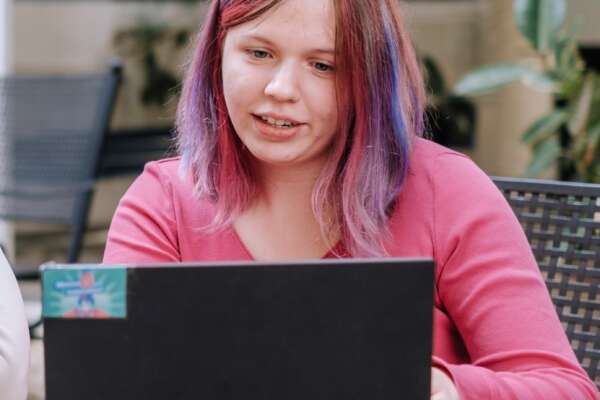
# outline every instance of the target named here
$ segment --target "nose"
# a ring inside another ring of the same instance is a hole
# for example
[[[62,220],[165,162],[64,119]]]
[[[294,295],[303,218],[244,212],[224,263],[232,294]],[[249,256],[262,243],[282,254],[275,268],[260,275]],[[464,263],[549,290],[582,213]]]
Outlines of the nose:
[[[295,102],[299,99],[298,72],[292,63],[282,63],[278,68],[274,70],[273,74],[265,87],[264,94],[280,102]]]

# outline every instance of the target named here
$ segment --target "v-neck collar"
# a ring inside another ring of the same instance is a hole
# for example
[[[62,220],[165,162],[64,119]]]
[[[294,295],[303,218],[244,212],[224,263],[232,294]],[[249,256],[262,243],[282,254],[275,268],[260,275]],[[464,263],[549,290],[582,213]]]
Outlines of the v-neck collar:
[[[339,258],[349,258],[350,256],[345,249],[340,238],[336,243],[336,244],[327,251],[320,259]],[[229,229],[234,240],[241,251],[250,261],[257,261],[245,244],[232,224]]]

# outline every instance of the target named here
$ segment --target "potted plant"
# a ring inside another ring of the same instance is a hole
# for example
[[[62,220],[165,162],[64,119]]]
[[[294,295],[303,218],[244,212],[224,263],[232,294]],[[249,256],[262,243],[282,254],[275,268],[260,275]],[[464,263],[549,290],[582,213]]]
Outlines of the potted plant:
[[[187,43],[190,32],[184,28],[172,28],[164,25],[141,20],[136,26],[117,31],[114,37],[114,43],[122,58],[136,57],[141,60],[144,76],[144,85],[139,96],[142,103],[147,106],[154,105],[158,107],[164,106],[168,99],[179,83],[179,78],[173,75],[170,71],[159,64],[156,53],[156,47],[161,42],[168,41],[170,47],[176,50],[184,47]]]
[[[158,54],[159,49],[166,50],[173,55],[184,50],[188,44],[190,36],[197,26],[189,26],[189,20],[181,21],[165,20],[154,14],[155,9],[150,7],[145,17],[140,17],[134,25],[116,31],[113,38],[113,44],[122,59],[134,59],[140,63],[144,77],[144,84],[139,93],[139,97],[143,105],[148,106],[162,107],[176,92],[180,83],[181,76],[169,70],[168,66],[161,64]],[[207,0],[148,0],[149,3],[158,4],[172,2],[177,2],[189,9],[188,13],[193,15],[199,3],[205,3]]]
[[[426,55],[421,58],[426,84],[428,101],[426,106],[427,126],[433,140],[438,143],[448,147],[469,148],[473,146],[476,121],[476,111],[473,103],[469,98],[454,95],[449,89],[437,63],[431,56]]]
[[[531,45],[540,61],[536,66],[526,62],[494,64],[482,67],[464,76],[455,87],[456,94],[473,96],[498,90],[517,80],[537,90],[550,91],[554,97],[553,108],[535,122],[522,134],[522,140],[532,149],[532,158],[525,172],[525,176],[537,176],[551,166],[557,165],[559,178],[563,180],[581,180],[600,183],[600,75],[588,69],[579,54],[575,39],[563,27],[567,9],[566,0],[513,0],[513,16],[518,29]]]

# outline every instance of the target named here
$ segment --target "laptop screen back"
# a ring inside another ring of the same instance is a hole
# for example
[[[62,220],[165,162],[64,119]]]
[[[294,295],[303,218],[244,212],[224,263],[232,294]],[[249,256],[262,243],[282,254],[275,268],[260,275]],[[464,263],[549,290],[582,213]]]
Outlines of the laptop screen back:
[[[92,266],[49,266],[44,268],[44,326],[47,400],[212,399],[271,399],[275,400],[356,399],[429,399],[429,380],[432,336],[433,264],[431,260],[386,259],[382,260],[336,260],[279,264],[241,263],[122,267]],[[66,308],[57,314],[57,306],[65,304]],[[107,300],[111,290],[114,298]]]

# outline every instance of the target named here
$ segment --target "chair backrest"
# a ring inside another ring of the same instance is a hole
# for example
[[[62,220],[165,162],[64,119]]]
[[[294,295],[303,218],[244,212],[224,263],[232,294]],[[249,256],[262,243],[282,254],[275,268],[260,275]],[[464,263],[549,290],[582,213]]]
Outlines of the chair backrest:
[[[512,178],[495,177],[494,181],[509,202],[522,225],[527,236],[561,321],[573,348],[581,364],[600,389],[600,331],[600,185]]]
[[[78,257],[95,179],[98,171],[99,157],[108,127],[120,76],[120,66],[115,66],[108,72],[97,74],[30,76],[19,75],[0,77],[0,219],[68,224],[73,230],[67,261],[74,262]]]
[[[118,130],[112,130],[108,136],[101,159],[101,164],[99,173],[101,177],[107,177],[123,175],[137,175],[142,172],[146,163],[151,161],[176,155],[176,147],[173,127],[164,127],[162,128],[149,128]]]

